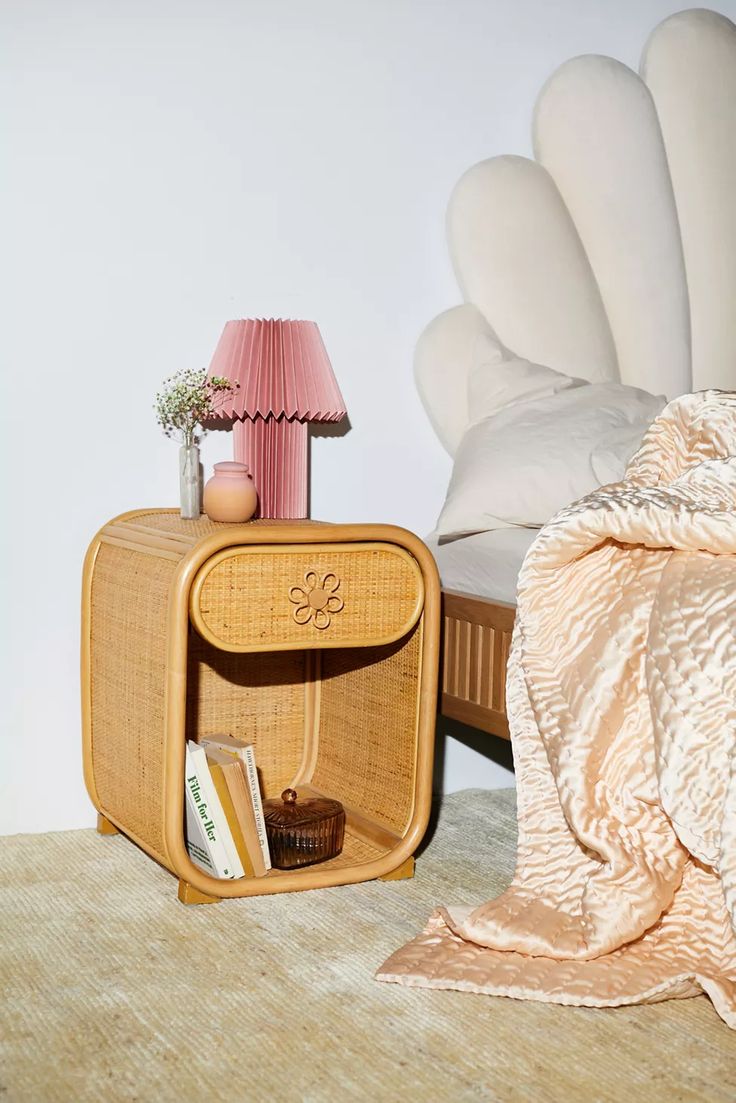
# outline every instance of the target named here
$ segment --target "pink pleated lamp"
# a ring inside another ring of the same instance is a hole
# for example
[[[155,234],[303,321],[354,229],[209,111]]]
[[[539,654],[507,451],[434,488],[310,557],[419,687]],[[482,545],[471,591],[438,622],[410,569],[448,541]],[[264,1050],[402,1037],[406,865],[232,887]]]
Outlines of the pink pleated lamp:
[[[310,321],[245,319],[226,322],[209,368],[209,374],[224,377],[239,387],[218,408],[218,417],[233,421],[234,459],[249,466],[259,497],[258,516],[265,518],[306,518],[308,511],[308,422],[337,422],[345,416],[346,409],[317,325]]]

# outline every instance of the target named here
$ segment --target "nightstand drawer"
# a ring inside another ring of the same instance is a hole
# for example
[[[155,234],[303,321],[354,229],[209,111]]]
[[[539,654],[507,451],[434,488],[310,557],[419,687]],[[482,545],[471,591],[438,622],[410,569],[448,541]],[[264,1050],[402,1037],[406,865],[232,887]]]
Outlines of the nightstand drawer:
[[[203,638],[224,651],[242,652],[387,644],[407,634],[420,617],[424,599],[423,573],[410,552],[389,542],[237,546],[224,549],[205,562],[196,575],[191,591],[190,612],[192,623]]]

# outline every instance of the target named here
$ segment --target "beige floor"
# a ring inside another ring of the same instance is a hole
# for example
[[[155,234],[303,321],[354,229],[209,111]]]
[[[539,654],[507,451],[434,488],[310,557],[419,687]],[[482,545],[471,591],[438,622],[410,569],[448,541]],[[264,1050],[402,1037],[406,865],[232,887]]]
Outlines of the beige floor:
[[[722,1024],[705,997],[640,1008],[588,1010],[378,984],[371,974],[393,949],[417,933],[435,902],[475,903],[502,889],[513,867],[514,793],[472,791],[446,798],[437,829],[410,882],[377,883],[186,909],[175,900],[176,882],[122,837],[102,838],[89,831],[5,838],[0,846],[0,961],[3,993],[0,1009],[0,1103],[195,1101],[410,1101],[427,1099],[525,1101],[717,1103],[736,1100],[736,1035]]]

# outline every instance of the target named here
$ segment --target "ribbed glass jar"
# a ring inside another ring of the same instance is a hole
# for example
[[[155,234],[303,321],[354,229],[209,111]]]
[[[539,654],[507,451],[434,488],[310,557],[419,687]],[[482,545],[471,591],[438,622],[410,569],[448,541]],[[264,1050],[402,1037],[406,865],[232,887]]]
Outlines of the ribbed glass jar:
[[[340,853],[344,843],[345,812],[339,801],[326,798],[311,798],[298,802],[296,790],[286,789],[278,800],[274,799],[266,800],[263,805],[270,852],[273,866],[280,869],[291,869],[327,860]]]

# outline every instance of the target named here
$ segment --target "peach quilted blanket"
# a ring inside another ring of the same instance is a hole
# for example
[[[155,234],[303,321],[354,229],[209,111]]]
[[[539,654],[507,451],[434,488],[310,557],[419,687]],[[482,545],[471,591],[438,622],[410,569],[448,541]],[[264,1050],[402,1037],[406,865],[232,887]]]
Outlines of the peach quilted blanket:
[[[508,678],[508,707],[517,776],[519,832],[516,876],[501,897],[471,909],[438,908],[421,934],[382,965],[377,978],[409,985],[456,989],[567,1004],[610,1006],[708,994],[724,1022],[736,1028],[736,394],[708,391],[674,400],[651,426],[623,481],[606,487],[563,510],[542,531],[527,556],[519,581],[517,617]]]

